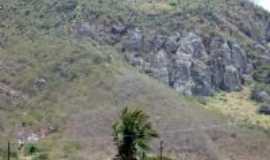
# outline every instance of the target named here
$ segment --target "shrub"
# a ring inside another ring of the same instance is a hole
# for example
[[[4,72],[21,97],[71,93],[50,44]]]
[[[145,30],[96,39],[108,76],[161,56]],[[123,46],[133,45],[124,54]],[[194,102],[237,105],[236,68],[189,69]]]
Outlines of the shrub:
[[[175,0],[170,0],[169,3],[170,6],[175,7],[177,6],[177,1]]]
[[[31,144],[26,144],[24,148],[24,153],[27,155],[32,155],[38,152],[38,149],[36,145],[34,144],[29,143]]]
[[[115,159],[120,160],[136,160],[138,156],[139,157],[143,155],[150,149],[149,144],[150,141],[154,138],[158,136],[158,135],[154,129],[153,130],[152,125],[149,121],[149,118],[143,111],[139,110],[130,111],[126,107],[122,112],[121,117],[120,115],[120,120],[118,121],[113,125],[114,137],[115,144],[116,144],[118,149],[118,153]]]

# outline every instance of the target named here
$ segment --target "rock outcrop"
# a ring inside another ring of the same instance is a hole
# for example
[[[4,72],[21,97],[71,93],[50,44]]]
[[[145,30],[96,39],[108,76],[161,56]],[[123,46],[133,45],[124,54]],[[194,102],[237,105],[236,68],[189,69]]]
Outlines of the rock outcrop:
[[[253,90],[252,92],[251,99],[255,100],[255,101],[263,103],[264,102],[269,102],[270,104],[270,96],[266,91],[260,90]]]
[[[259,108],[258,113],[266,115],[270,115],[270,105],[267,105],[265,104],[263,105]]]
[[[129,63],[137,67],[137,68],[153,77],[158,79],[167,84],[179,92],[189,95],[210,96],[217,90],[234,91],[240,90],[245,79],[245,75],[249,75],[252,70],[252,65],[249,61],[246,53],[238,43],[233,41],[228,41],[221,37],[211,37],[211,39],[206,40],[199,35],[193,32],[185,33],[177,33],[169,37],[158,35],[149,41],[145,40],[145,37],[139,29],[135,29],[134,31],[130,31],[126,38],[122,46],[122,50]]]
[[[191,32],[182,31],[176,32],[171,35],[164,35],[157,31],[154,31],[150,33],[145,33],[145,31],[135,27],[122,24],[112,25],[105,29],[104,26],[93,26],[88,23],[84,23],[80,24],[75,24],[73,32],[80,36],[86,36],[95,39],[102,43],[107,41],[111,45],[117,44],[129,63],[150,76],[157,79],[173,88],[177,91],[186,95],[211,96],[216,91],[220,90],[229,91],[227,92],[241,90],[242,84],[247,80],[252,79],[251,73],[254,69],[253,64],[249,58],[245,50],[238,41],[228,40],[222,36],[215,35],[206,37],[199,31],[189,31]],[[100,28],[104,28],[102,32]]]

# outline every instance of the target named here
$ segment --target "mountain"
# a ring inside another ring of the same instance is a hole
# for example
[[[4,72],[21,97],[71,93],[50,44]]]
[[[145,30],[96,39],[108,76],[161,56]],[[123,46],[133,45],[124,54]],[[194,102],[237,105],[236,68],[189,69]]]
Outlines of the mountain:
[[[270,54],[269,50],[270,36],[270,14],[266,11],[250,2],[242,0],[154,0],[150,1],[112,0],[0,0],[0,75],[0,158],[6,159],[7,141],[11,141],[12,159],[34,158],[45,159],[74,159],[89,160],[112,159],[115,153],[111,126],[122,108],[126,106],[142,109],[149,114],[161,137],[152,143],[152,154],[159,154],[159,139],[165,142],[165,154],[175,159],[211,159],[215,160],[236,159],[268,160],[269,155],[269,139],[270,117],[256,113],[262,105],[265,115],[270,107]],[[28,157],[19,150],[18,142],[28,146],[33,143],[42,154],[38,157]]]

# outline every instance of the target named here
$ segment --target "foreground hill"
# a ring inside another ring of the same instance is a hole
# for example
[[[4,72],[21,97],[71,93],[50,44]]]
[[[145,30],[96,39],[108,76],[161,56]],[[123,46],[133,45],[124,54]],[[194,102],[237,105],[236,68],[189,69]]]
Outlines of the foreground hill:
[[[250,88],[258,84],[266,89],[268,85],[268,71],[266,67],[269,63],[268,40],[268,24],[269,14],[253,5],[243,1],[226,1],[230,4],[217,0],[207,6],[197,1],[190,3],[183,1],[186,7],[181,7],[173,1],[159,1],[155,3],[122,1],[46,0],[42,1],[30,0],[1,0],[1,6],[0,69],[0,155],[5,157],[7,139],[11,140],[14,157],[25,158],[16,148],[17,142],[35,143],[46,159],[111,159],[115,152],[111,135],[111,126],[122,108],[126,106],[142,108],[150,115],[155,126],[161,135],[159,140],[165,140],[165,154],[176,159],[235,159],[266,160],[269,156],[269,135],[261,130],[249,129],[245,125],[240,127],[233,118],[229,119],[218,112],[205,110],[196,98],[183,96],[178,94],[208,96],[221,91],[238,91],[246,84],[250,84]],[[153,145],[153,155],[158,153],[158,139]],[[215,106],[211,100],[208,107]],[[251,126],[257,129],[256,124]]]
[[[38,145],[41,150],[48,154],[49,159],[107,159],[115,153],[111,135],[111,126],[123,106],[140,107],[150,115],[155,126],[161,135],[160,139],[165,141],[167,154],[173,157],[184,157],[198,159],[220,158],[225,157],[260,159],[267,159],[269,153],[267,150],[268,136],[255,130],[241,129],[227,121],[221,115],[204,110],[195,100],[177,95],[174,91],[156,81],[141,74],[126,64],[120,61],[113,48],[107,47],[93,46],[92,42],[81,42],[80,44],[61,39],[53,39],[41,38],[34,41],[24,41],[13,46],[17,50],[11,49],[1,49],[2,64],[1,105],[1,134],[2,154],[5,154],[7,136],[13,144],[19,140],[26,141],[35,134],[39,140]],[[153,147],[153,153],[158,153],[158,142],[154,142]]]

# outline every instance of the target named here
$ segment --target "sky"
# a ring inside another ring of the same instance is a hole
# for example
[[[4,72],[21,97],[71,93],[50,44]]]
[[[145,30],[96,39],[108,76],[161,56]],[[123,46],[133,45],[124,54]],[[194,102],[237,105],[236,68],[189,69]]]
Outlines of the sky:
[[[257,4],[268,10],[269,12],[270,10],[270,0],[253,0],[257,2],[255,3],[259,3]]]

